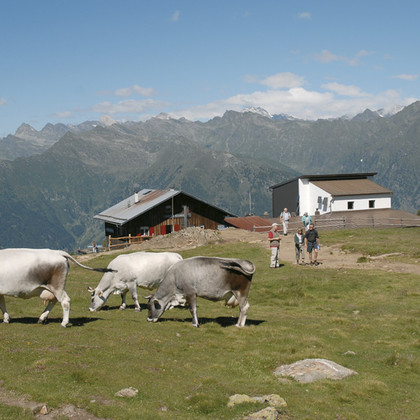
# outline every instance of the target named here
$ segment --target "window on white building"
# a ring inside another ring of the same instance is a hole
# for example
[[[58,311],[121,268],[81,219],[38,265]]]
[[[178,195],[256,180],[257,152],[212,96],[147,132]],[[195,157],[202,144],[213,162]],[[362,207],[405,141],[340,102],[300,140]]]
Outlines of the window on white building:
[[[375,208],[375,200],[369,200],[369,208]]]
[[[349,210],[353,210],[354,208],[354,201],[348,201],[347,204],[347,209]]]

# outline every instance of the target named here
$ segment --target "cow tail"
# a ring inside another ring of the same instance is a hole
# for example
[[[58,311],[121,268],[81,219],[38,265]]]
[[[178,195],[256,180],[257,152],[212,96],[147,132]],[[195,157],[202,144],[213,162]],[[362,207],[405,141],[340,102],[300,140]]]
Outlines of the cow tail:
[[[245,269],[243,265],[238,263],[235,261],[224,261],[221,266],[225,269],[238,272],[248,277],[252,278],[252,276],[255,272],[255,266],[252,262],[248,261],[244,261],[249,265],[249,270]]]
[[[84,265],[79,262],[69,254],[65,252],[63,252],[62,255],[68,260],[70,260],[79,266],[85,269],[91,270],[93,271],[105,273],[108,272],[115,272],[117,271],[109,268],[94,268],[87,266]]]

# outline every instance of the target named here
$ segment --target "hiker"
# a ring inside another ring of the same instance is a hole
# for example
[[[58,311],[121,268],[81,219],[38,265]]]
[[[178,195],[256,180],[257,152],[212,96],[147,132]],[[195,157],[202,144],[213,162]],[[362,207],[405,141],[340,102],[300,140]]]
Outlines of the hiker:
[[[305,257],[304,246],[305,241],[305,237],[303,233],[303,229],[299,228],[295,234],[294,238],[295,248],[296,258],[296,262],[299,266],[300,262],[300,258],[302,260],[302,264],[304,264]]]
[[[273,223],[268,235],[268,239],[270,243],[271,254],[270,261],[270,267],[273,268],[278,268],[279,266],[279,256],[280,240],[281,240],[280,236],[278,232],[278,227],[279,225],[277,223]]]
[[[309,257],[310,265],[318,265],[317,256],[318,258],[318,251],[320,248],[320,240],[319,235],[317,231],[314,227],[314,223],[310,223],[308,231],[305,234],[305,243]],[[312,256],[312,252],[314,255],[314,261],[312,257]]]

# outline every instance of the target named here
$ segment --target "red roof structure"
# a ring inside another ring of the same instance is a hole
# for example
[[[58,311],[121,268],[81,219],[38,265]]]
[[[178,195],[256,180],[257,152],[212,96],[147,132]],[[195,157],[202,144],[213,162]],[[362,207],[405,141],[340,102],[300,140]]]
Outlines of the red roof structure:
[[[254,228],[259,227],[258,231],[264,231],[267,227],[266,231],[271,229],[271,223],[272,223],[270,219],[263,218],[259,216],[246,216],[244,217],[226,217],[224,221],[234,227],[246,230],[252,231],[257,230]]]

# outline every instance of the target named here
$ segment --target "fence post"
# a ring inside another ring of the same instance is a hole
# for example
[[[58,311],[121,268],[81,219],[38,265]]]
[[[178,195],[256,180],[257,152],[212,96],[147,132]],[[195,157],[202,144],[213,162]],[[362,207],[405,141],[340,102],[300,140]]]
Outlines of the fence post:
[[[110,234],[108,237],[108,251],[112,250],[111,249],[111,241],[112,239]]]
[[[132,242],[131,241],[131,233],[129,233],[128,239],[128,243],[130,246]]]

